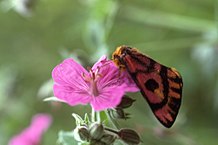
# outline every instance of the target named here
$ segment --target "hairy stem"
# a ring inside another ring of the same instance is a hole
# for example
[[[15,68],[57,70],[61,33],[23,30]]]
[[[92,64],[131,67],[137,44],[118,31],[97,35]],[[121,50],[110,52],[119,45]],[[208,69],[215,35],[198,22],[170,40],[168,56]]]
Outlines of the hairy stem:
[[[94,108],[92,108],[91,117],[91,122],[95,122],[95,112]]]
[[[107,116],[108,120],[113,126],[114,128],[119,129],[120,128],[118,123],[111,117],[108,110],[105,111],[105,112]]]

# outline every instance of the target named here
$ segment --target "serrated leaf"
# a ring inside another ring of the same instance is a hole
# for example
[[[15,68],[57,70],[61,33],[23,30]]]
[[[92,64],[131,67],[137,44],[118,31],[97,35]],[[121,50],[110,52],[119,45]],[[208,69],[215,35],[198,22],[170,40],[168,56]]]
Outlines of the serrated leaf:
[[[78,114],[72,113],[72,115],[75,119],[76,123],[77,126],[85,123],[84,122],[83,120]]]
[[[87,113],[85,113],[84,120],[85,125],[86,124],[90,124],[90,121]]]

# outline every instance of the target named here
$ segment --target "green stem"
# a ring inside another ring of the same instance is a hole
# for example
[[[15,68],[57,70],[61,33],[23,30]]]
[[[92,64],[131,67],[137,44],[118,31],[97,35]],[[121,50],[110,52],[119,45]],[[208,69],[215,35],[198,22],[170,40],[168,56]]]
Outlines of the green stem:
[[[95,122],[95,111],[92,107],[91,118],[91,122]]]
[[[105,112],[107,116],[108,120],[113,126],[114,128],[119,129],[120,127],[118,123],[109,115],[109,111],[107,109]]]
[[[100,112],[96,112],[97,122],[100,123],[101,121],[101,119]]]

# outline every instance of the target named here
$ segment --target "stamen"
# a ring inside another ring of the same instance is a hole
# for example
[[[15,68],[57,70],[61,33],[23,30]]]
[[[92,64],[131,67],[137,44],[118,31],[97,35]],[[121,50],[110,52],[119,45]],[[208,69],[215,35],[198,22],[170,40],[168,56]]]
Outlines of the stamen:
[[[91,80],[91,78],[89,76],[85,75],[84,71],[82,74],[83,79],[87,82],[90,82]]]
[[[98,96],[99,95],[99,91],[97,86],[98,80],[101,76],[102,77],[103,76],[99,73],[101,68],[105,66],[110,64],[110,62],[109,62],[105,63],[105,64],[101,66],[97,66],[96,70],[95,68],[94,70],[89,67],[87,67],[87,71],[88,69],[89,71],[90,76],[89,74],[88,76],[83,73],[82,75],[85,81],[88,82],[89,82],[90,86],[90,94],[94,96]]]
[[[99,92],[97,86],[97,81],[99,77],[97,77],[101,74],[98,73],[100,69],[100,66],[99,68],[98,66],[96,71],[92,70],[89,66],[87,69],[89,70],[89,75],[87,75],[84,73],[82,73],[82,76],[85,81],[90,84],[90,94],[94,96],[98,96],[99,94]]]

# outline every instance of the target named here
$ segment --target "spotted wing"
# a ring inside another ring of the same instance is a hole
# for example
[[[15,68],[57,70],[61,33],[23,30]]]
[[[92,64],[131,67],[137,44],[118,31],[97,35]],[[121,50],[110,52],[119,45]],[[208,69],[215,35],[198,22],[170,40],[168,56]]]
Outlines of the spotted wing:
[[[128,51],[121,59],[121,61],[125,66],[127,70],[137,85],[140,89],[141,93],[147,101],[154,114],[159,121],[166,127],[171,127],[175,120],[179,110],[181,104],[182,90],[183,82],[182,84],[182,79],[179,73],[175,69],[167,67],[140,53],[135,51]]]

